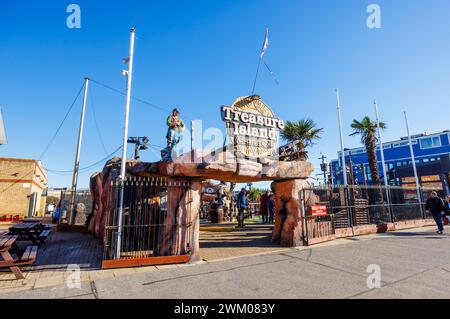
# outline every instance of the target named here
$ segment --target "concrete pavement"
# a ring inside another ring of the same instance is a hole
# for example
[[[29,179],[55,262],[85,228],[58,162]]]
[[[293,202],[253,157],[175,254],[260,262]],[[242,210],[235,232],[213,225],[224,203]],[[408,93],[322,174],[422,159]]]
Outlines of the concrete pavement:
[[[124,275],[83,281],[80,288],[69,288],[63,285],[38,289],[11,291],[4,293],[0,290],[0,298],[245,298],[450,298],[450,288],[448,284],[450,277],[450,234],[438,235],[434,233],[434,226],[420,229],[342,239],[309,248],[287,249],[273,253],[236,258],[193,265],[184,265],[164,267],[157,271],[123,270]],[[369,265],[379,265],[380,269],[381,289],[370,289],[367,284]]]

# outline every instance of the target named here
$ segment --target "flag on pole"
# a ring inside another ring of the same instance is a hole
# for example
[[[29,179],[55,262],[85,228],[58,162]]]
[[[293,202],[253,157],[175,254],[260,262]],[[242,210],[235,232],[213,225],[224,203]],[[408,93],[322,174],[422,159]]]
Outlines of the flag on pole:
[[[268,38],[269,34],[269,30],[267,27],[266,30],[264,42],[263,46],[261,50],[261,53],[260,58],[264,58],[263,57],[266,51],[269,46],[269,42]]]

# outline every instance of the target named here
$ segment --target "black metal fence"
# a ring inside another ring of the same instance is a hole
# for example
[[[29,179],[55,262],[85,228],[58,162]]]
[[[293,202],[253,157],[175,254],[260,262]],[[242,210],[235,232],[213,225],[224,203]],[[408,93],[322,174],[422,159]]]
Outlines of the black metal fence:
[[[305,229],[304,229],[306,241],[316,238],[333,236],[336,229],[365,225],[385,223],[432,218],[425,210],[425,201],[432,189],[404,187],[396,187],[350,186],[330,187],[315,187],[303,189]]]
[[[140,258],[185,255],[190,253],[190,246],[191,216],[189,192],[190,182],[170,182],[166,179],[154,178],[135,177],[126,179],[122,184],[119,180],[112,183],[108,201],[111,203],[111,208],[105,219],[104,248],[104,260],[118,259],[117,252],[119,222],[119,203],[121,187],[123,187],[123,209],[122,230],[120,250],[120,258]],[[169,203],[169,192],[173,192],[173,196],[176,197],[176,206],[171,207]],[[186,202],[189,208],[185,210],[180,208],[180,201]]]
[[[426,215],[424,204],[432,189],[420,188],[419,189],[406,187],[375,187],[367,186],[363,187],[355,186],[347,186],[345,187],[316,187],[304,189],[304,198],[306,198],[305,206],[318,205],[325,205],[327,208],[327,214],[334,216],[336,227],[346,227],[369,224],[373,224],[426,218],[431,216]]]

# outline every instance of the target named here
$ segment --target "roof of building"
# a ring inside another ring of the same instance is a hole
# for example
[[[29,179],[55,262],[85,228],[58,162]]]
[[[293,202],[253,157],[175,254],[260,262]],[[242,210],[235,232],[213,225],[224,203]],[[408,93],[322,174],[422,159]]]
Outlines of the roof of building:
[[[450,138],[450,130],[446,130],[444,131],[430,134],[424,133],[419,134],[411,135],[411,138],[413,142],[413,144],[417,144],[417,139],[427,137],[439,136],[443,134],[449,134],[449,140]],[[396,140],[383,142],[383,149],[387,148],[391,145],[393,145],[399,143],[406,143],[405,146],[409,145],[408,141],[408,137],[406,136]],[[359,146],[361,147],[349,148],[345,148],[344,150],[346,155],[346,157],[348,152],[352,152],[352,153],[356,152],[365,153],[366,151],[365,147],[363,146]],[[332,162],[340,161],[338,159],[333,159]],[[339,149],[338,154],[342,153]],[[379,147],[377,144],[377,149],[378,151]]]

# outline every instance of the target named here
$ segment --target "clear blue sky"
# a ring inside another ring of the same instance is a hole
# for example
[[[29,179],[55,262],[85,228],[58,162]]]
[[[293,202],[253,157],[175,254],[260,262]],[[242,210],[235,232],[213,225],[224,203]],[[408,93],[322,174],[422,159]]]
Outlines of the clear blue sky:
[[[203,119],[203,126],[225,127],[220,119],[219,106],[233,102],[233,98],[250,93],[258,57],[266,26],[270,28],[270,46],[264,59],[277,75],[279,85],[275,84],[266,70],[262,69],[257,91],[279,117],[289,120],[310,117],[325,129],[322,140],[310,150],[310,157],[317,167],[320,151],[330,158],[336,158],[339,145],[334,89],[340,87],[347,147],[359,146],[359,138],[349,137],[351,119],[373,114],[372,100],[378,99],[383,122],[388,122],[385,140],[396,139],[406,134],[401,110],[408,108],[413,133],[442,131],[449,128],[450,82],[450,2],[446,0],[420,1],[401,0],[377,2],[382,8],[382,30],[371,30],[366,27],[366,7],[375,1],[350,0],[334,1],[205,0],[201,1],[68,1],[53,1],[1,1],[0,6],[0,105],[3,109],[9,145],[0,147],[0,156],[38,158],[67,110],[86,76],[123,90],[125,78],[119,73],[123,67],[121,59],[128,54],[129,29],[138,21],[133,88],[134,95],[167,109],[177,106],[188,119]],[[93,84],[90,92],[81,162],[81,167],[91,164],[105,156],[93,119],[93,107],[108,153],[121,144],[124,103],[124,97]],[[45,167],[58,170],[72,169],[81,103],[80,99],[43,160]],[[133,101],[130,122],[130,135],[147,135],[155,145],[164,145],[166,112]],[[81,30],[66,28],[66,6],[74,2],[81,6]],[[71,175],[49,174],[49,186],[70,186]],[[158,161],[158,152],[149,150],[143,153],[143,160]],[[86,188],[90,172],[81,174],[79,186]]]

